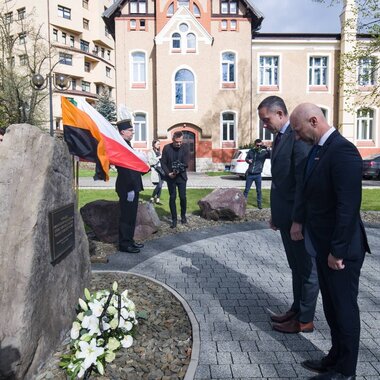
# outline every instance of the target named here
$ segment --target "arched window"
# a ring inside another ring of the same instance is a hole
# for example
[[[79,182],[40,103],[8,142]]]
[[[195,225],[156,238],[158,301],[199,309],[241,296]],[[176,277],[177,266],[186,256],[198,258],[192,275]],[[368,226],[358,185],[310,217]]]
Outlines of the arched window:
[[[193,5],[193,13],[196,17],[200,17],[201,13],[199,8],[194,2]]]
[[[362,108],[357,111],[357,140],[373,140],[374,136],[373,135],[374,115],[374,111],[372,109],[366,108]]]
[[[183,6],[189,8],[189,0],[185,0],[181,1],[183,0],[178,0],[178,6]]]
[[[188,33],[186,37],[187,39],[187,49],[190,50],[195,50],[196,48],[196,38],[195,34],[191,33]]]
[[[231,112],[224,112],[222,115],[222,140],[223,142],[230,141],[234,141],[235,139],[235,123],[236,125],[235,118],[235,114]]]
[[[174,3],[172,2],[169,6],[167,10],[167,16],[170,17],[174,14]]]
[[[235,54],[232,52],[224,52],[222,55],[222,82],[225,83],[235,83],[236,80],[235,75]]]
[[[137,141],[146,141],[147,139],[146,134],[147,130],[146,125],[146,114],[144,113],[136,113],[134,123],[135,132],[134,136],[134,140]]]
[[[131,61],[132,67],[132,85],[135,84],[139,84],[139,85],[143,84],[145,87],[146,79],[146,57],[144,52],[133,52],[132,55],[132,63]]]
[[[190,70],[186,69],[180,69],[175,75],[175,105],[194,105],[195,91],[194,75]]]
[[[180,49],[181,47],[181,35],[178,33],[173,33],[172,38],[172,48],[175,49]]]

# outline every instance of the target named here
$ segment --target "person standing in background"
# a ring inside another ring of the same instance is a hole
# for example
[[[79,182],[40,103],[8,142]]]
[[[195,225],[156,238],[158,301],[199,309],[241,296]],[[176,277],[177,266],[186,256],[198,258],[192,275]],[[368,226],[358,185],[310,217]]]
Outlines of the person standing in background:
[[[245,161],[249,164],[246,174],[246,183],[244,193],[245,198],[248,199],[248,194],[253,182],[255,182],[256,191],[257,197],[257,205],[258,209],[262,209],[262,192],[261,185],[262,179],[261,175],[264,165],[265,159],[270,157],[270,151],[263,144],[261,139],[256,139],[254,143],[254,147],[249,150],[246,157]]]
[[[152,140],[152,149],[148,153],[148,162],[151,167],[151,180],[155,187],[153,191],[152,196],[150,200],[153,203],[160,204],[160,198],[163,185],[163,179],[159,171],[161,168],[161,163],[160,158],[161,160],[160,141],[158,140]]]
[[[180,130],[173,133],[171,144],[167,144],[163,149],[161,161],[162,168],[163,168],[167,178],[167,182],[170,198],[169,203],[172,219],[171,228],[175,228],[177,225],[177,210],[176,205],[177,187],[179,193],[181,212],[181,224],[187,224],[186,211],[187,207],[186,190],[187,179],[188,179],[186,170],[188,165],[189,157],[189,149],[187,145],[183,143],[183,134]]]

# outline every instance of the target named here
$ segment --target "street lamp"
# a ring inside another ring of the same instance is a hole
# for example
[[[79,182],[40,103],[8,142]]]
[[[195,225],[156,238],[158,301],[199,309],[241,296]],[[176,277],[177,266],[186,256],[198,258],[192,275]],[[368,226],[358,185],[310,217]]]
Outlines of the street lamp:
[[[54,135],[53,114],[53,84],[56,89],[62,91],[67,90],[70,85],[70,77],[66,75],[62,74],[47,74],[45,78],[39,73],[35,73],[31,78],[31,84],[34,89],[38,90],[42,90],[49,86],[48,90],[49,92],[49,102],[50,120],[49,118],[50,126],[50,135],[52,136]]]

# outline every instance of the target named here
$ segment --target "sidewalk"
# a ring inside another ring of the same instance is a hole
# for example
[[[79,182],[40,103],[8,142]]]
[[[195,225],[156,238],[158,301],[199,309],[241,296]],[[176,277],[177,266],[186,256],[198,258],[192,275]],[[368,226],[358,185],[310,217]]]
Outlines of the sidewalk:
[[[116,271],[126,271],[154,278],[170,287],[186,300],[195,316],[199,330],[200,343],[194,336],[194,345],[201,344],[196,369],[187,371],[191,379],[306,379],[314,375],[298,363],[309,358],[320,358],[330,345],[329,330],[323,314],[321,302],[319,298],[315,321],[316,331],[308,334],[282,334],[271,330],[269,311],[282,312],[288,309],[291,296],[291,277],[279,234],[267,228],[267,224],[258,222],[229,225],[179,234],[148,241],[140,255],[115,254],[111,256],[108,264],[93,264],[93,270]],[[380,379],[380,229],[366,228],[373,255],[367,255],[362,271],[359,302],[361,311],[362,328],[357,380]]]

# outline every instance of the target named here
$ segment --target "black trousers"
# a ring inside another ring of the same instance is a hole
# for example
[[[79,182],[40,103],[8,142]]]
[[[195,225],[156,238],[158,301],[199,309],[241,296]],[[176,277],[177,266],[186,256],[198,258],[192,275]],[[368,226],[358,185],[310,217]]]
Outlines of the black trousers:
[[[181,218],[184,218],[186,215],[187,204],[186,193],[186,187],[187,181],[180,178],[172,180],[168,180],[167,183],[169,194],[169,204],[172,220],[175,221],[177,220],[177,209],[176,205],[177,189],[178,187],[179,199],[180,197]]]
[[[127,202],[127,194],[126,194],[119,198],[120,213],[119,224],[119,249],[121,250],[125,249],[130,246],[134,243],[134,235],[136,223],[137,214],[139,199],[139,193],[135,191],[135,196],[132,202]]]
[[[331,331],[332,348],[330,350],[328,356],[328,361],[335,364],[335,370],[340,373],[346,376],[355,376],[358,356],[360,335],[360,317],[357,299],[358,295],[360,271],[362,266],[365,253],[356,260],[344,260],[345,268],[339,271],[330,269],[327,264],[327,257],[323,256],[321,257],[317,256],[317,264],[319,280],[325,316]]]

